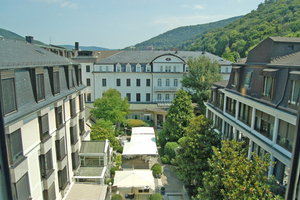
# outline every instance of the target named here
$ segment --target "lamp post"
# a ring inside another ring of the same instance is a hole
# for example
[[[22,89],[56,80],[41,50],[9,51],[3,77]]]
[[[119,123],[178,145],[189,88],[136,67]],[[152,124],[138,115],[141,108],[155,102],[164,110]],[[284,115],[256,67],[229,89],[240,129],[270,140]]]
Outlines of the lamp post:
[[[110,200],[111,200],[111,187],[112,183],[110,181],[109,185],[110,191]]]

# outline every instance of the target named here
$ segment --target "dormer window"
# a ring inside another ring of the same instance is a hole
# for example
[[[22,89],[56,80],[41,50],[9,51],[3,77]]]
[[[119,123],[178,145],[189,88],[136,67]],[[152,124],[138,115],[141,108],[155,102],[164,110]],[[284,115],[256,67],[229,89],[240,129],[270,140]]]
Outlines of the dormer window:
[[[136,72],[141,72],[141,67],[139,66],[136,67]]]
[[[2,71],[1,74],[1,84],[2,92],[1,96],[2,96],[1,100],[2,104],[2,111],[4,115],[4,116],[15,111],[17,111],[16,94],[15,85],[15,75],[14,71]]]
[[[33,91],[36,101],[37,102],[38,102],[45,99],[45,95],[44,80],[44,69],[42,68],[35,68],[30,70],[30,74],[32,85]]]
[[[263,93],[262,95],[271,99],[272,99],[273,95],[274,79],[273,77],[269,77],[265,76],[264,78]]]
[[[50,67],[48,71],[49,71],[49,75],[50,79],[51,88],[53,95],[56,95],[60,93],[60,89],[59,72],[59,67]]]
[[[250,72],[247,72],[245,80],[244,87],[248,89],[249,88],[251,87],[252,75],[254,73]]]
[[[151,67],[147,65],[146,67],[146,71],[149,72],[151,72]]]
[[[290,96],[289,94],[289,99],[288,103],[293,105],[297,105],[298,107],[299,103],[299,99],[300,87],[300,81],[297,81],[293,80],[291,85]]]
[[[126,66],[126,72],[131,72],[131,65],[128,63]]]
[[[237,72],[233,72],[233,76],[232,87],[236,89],[238,89],[239,74]]]

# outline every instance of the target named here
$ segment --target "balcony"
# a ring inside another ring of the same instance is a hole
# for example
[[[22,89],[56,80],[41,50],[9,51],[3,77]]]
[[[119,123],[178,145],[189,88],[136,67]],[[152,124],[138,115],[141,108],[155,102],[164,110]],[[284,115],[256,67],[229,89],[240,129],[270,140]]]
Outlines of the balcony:
[[[175,91],[173,92],[180,90],[180,87],[167,87],[155,86],[154,89],[155,92],[162,92]]]
[[[24,174],[28,172],[28,161],[26,157],[23,157],[17,164],[11,167],[10,166],[11,181],[14,183],[16,183]]]

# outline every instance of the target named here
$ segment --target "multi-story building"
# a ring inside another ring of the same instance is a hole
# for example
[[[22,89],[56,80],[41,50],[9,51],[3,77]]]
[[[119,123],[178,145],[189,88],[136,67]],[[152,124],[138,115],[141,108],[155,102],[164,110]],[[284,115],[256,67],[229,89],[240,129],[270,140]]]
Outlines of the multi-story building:
[[[103,97],[103,92],[111,88],[117,89],[121,94],[122,98],[127,97],[130,104],[131,118],[149,120],[153,120],[155,127],[159,127],[161,122],[165,121],[167,110],[170,104],[175,97],[177,91],[182,89],[181,81],[184,73],[188,71],[187,61],[190,59],[198,58],[200,56],[205,56],[219,63],[221,67],[221,72],[226,80],[231,70],[231,62],[207,52],[177,51],[121,51],[109,57],[100,60],[91,65],[82,64],[83,74],[83,82],[87,84],[86,95],[86,102],[93,102],[98,98]]]
[[[59,56],[44,49],[38,47],[28,42],[18,41],[0,38],[0,70],[1,80],[0,84],[1,108],[3,112],[4,119],[5,133],[9,163],[9,168],[14,199],[61,199],[65,194],[68,189],[73,177],[79,166],[79,159],[78,153],[81,146],[81,141],[87,137],[88,132],[85,131],[84,114],[85,103],[83,91],[85,87],[82,83],[81,66],[76,62],[64,57]]]
[[[233,64],[232,71],[228,82],[221,82],[213,84],[211,98],[207,104],[207,117],[213,119],[218,128],[223,134],[224,139],[245,140],[247,145],[249,145],[249,152],[248,157],[251,158],[251,153],[254,152],[261,156],[268,152],[271,156],[271,160],[276,162],[275,166],[270,166],[269,175],[274,175],[283,190],[287,184],[290,168],[290,164],[296,131],[297,113],[299,107],[300,79],[300,38],[269,37],[262,42],[249,52],[248,57],[246,62]]]

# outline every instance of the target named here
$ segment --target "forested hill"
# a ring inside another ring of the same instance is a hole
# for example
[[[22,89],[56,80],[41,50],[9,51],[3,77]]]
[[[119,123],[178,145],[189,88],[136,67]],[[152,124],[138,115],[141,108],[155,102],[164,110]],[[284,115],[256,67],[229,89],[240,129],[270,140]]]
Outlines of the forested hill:
[[[173,29],[150,39],[141,43],[136,44],[135,47],[136,50],[145,50],[147,46],[152,46],[156,49],[170,49],[174,47],[180,47],[181,50],[182,45],[178,46],[180,44],[189,40],[191,42],[189,42],[184,45],[189,44],[190,44],[194,41],[192,40],[201,36],[198,35],[204,32],[204,31],[219,27],[223,27],[228,24],[241,18],[243,17],[241,16],[237,16],[239,17],[235,17],[215,22],[204,24],[185,26]]]
[[[17,40],[21,40],[25,41],[25,37],[23,37],[17,34],[7,30],[0,28],[0,36],[4,37],[5,38]],[[37,40],[34,40],[34,44],[36,44],[45,45],[45,44]]]
[[[236,58],[239,56],[242,57],[246,57],[249,51],[263,40],[269,36],[277,36],[300,37],[300,0],[265,0],[264,3],[259,4],[257,9],[246,15],[243,18],[233,22],[225,27],[210,31],[194,42],[187,50],[203,50],[221,56],[228,52]]]

